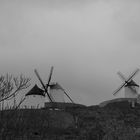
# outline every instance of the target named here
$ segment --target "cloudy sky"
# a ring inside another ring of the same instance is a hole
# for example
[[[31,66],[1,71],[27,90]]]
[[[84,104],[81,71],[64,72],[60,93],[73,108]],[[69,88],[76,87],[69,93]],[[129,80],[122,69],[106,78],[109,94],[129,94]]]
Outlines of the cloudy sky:
[[[49,71],[51,66],[54,65],[54,71],[52,81],[58,81],[70,95],[75,102],[88,105],[97,104],[105,100],[115,98],[112,93],[121,83],[121,81],[117,75],[117,71],[122,71],[127,77],[135,68],[140,67],[140,15],[139,17],[140,9],[140,1],[136,0],[59,0],[4,0],[0,0],[0,73],[2,74],[8,72],[14,74],[22,73],[32,78],[32,86],[36,83],[41,86],[33,72],[34,68],[37,68],[44,82],[46,82],[48,77]],[[140,84],[140,74],[134,79]],[[123,97],[123,91],[117,96],[118,97]]]

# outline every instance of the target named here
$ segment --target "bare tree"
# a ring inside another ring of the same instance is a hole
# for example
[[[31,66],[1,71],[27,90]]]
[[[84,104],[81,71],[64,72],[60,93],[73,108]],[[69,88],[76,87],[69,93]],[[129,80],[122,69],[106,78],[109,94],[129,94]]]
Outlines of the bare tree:
[[[15,97],[19,92],[20,91],[29,87],[30,85],[30,81],[31,79],[26,77],[21,74],[19,75],[21,76],[14,77],[13,75],[7,74],[5,75],[1,75],[0,78],[0,103],[6,100],[11,100],[9,99],[15,98]]]

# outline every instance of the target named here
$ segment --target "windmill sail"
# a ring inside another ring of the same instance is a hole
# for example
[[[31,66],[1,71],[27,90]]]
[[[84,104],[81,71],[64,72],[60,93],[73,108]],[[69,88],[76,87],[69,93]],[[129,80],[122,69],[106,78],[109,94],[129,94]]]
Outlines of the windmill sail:
[[[53,84],[52,84],[48,87],[50,87],[50,93],[49,91],[50,96],[54,99],[55,102],[65,102],[64,95],[65,94],[63,88],[57,83]]]

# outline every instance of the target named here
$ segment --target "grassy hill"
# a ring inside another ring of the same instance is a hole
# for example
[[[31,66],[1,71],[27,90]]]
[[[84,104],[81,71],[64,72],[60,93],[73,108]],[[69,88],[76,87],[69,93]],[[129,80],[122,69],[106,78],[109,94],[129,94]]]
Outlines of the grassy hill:
[[[115,101],[109,101],[103,106],[91,106],[82,108],[78,107],[64,110],[59,110],[37,109],[28,109],[12,110],[0,111],[0,132],[1,136],[0,136],[2,140],[7,137],[7,138],[15,140],[15,139],[32,140],[61,140],[140,140],[140,105],[137,103],[135,108],[132,108],[127,100],[119,100]]]

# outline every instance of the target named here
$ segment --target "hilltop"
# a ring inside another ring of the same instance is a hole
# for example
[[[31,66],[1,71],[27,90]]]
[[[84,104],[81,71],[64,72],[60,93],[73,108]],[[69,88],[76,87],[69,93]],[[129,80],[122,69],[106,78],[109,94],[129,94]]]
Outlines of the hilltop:
[[[140,139],[140,105],[136,104],[135,108],[132,108],[128,100],[126,99],[116,99],[118,100],[107,101],[98,105],[94,106],[81,107],[71,108],[65,108],[65,110],[59,110],[37,109],[27,109],[11,110],[1,111],[0,114],[1,119],[0,120],[0,124],[1,139],[3,139],[7,136],[8,138],[21,139],[54,140],[54,139],[61,140],[119,140],[136,140]]]

